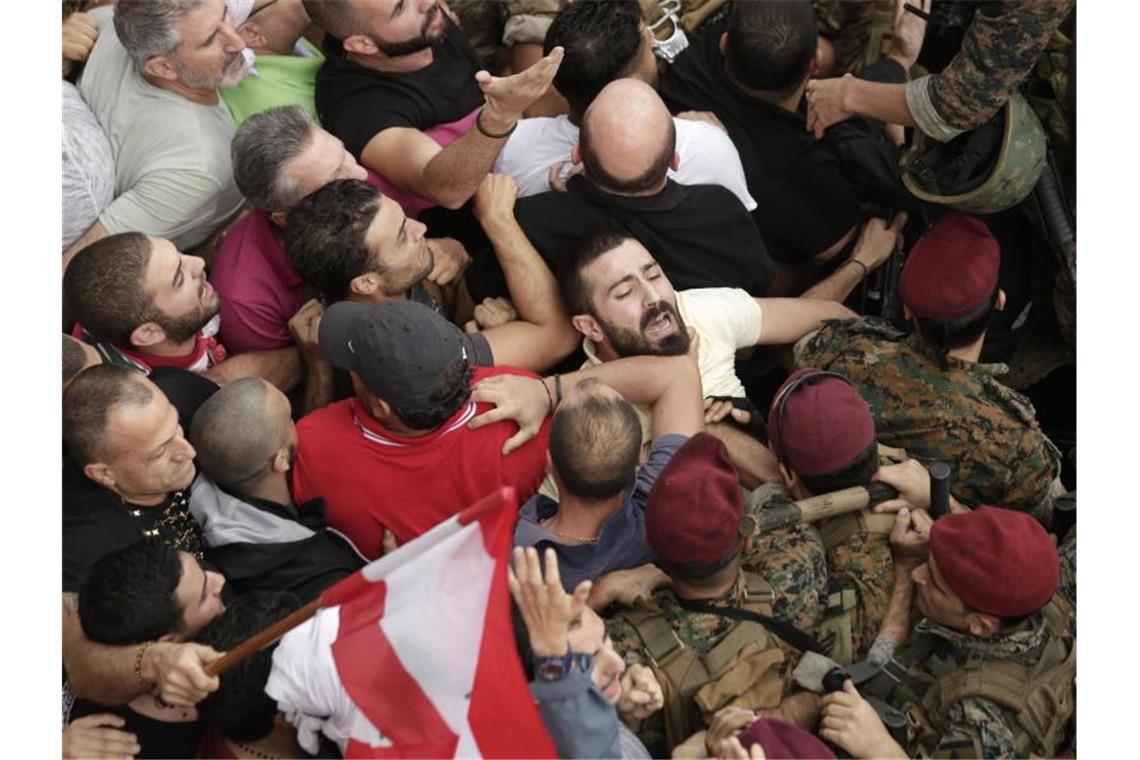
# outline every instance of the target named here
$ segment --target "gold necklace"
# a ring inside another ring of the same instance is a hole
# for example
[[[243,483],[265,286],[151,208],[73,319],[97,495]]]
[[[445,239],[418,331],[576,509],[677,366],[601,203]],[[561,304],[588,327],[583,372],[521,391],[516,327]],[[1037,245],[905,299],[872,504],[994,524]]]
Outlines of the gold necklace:
[[[570,535],[553,528],[549,527],[543,523],[550,523],[554,518],[553,516],[541,522],[540,525],[558,536],[562,538],[581,543],[596,543],[600,537],[600,535],[589,538],[584,538]]]

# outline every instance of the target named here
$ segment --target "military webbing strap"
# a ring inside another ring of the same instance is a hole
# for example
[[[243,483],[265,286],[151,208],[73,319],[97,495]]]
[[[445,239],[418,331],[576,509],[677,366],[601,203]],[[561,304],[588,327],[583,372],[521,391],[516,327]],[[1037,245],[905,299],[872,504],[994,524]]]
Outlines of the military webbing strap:
[[[1072,686],[1076,668],[1076,647],[1068,631],[1066,611],[1071,609],[1066,600],[1056,595],[1045,610],[1045,619],[1051,638],[1038,663],[1030,667],[992,658],[972,657],[963,667],[952,674],[935,682],[923,697],[922,707],[927,716],[938,725],[942,724],[950,707],[963,699],[977,697],[993,701],[1015,712],[1024,732],[1018,738],[1018,753],[1023,755],[1032,750],[1048,755],[1054,752],[1063,738],[1064,727],[1073,710],[1074,696]],[[1033,747],[1034,739],[1040,746]]]
[[[681,606],[690,611],[720,616],[742,621],[757,623],[800,651],[826,652],[824,647],[812,637],[801,631],[789,622],[744,609],[717,606],[703,602],[692,600],[678,600]]]

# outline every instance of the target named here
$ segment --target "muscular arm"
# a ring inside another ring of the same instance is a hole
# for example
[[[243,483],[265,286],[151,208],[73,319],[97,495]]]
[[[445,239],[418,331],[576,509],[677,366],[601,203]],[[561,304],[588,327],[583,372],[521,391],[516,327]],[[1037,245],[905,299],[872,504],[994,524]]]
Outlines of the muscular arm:
[[[887,607],[880,627],[879,638],[888,640],[897,645],[902,644],[908,637],[911,625],[911,608],[914,585],[911,575],[913,564],[899,562],[896,560],[894,581]]]
[[[483,219],[482,223],[502,269],[511,299],[520,318],[483,332],[490,346],[496,364],[516,366],[541,372],[570,354],[577,346],[579,337],[570,322],[558,290],[556,280],[511,213]]]
[[[638,356],[610,361],[562,376],[562,385],[564,393],[586,379],[593,378],[615,389],[631,403],[653,406],[654,436],[667,432],[691,435],[704,429],[704,417],[700,375],[694,362],[687,356],[662,357]],[[556,383],[553,377],[542,379],[552,393],[556,393]],[[670,430],[658,431],[658,422],[670,425]]]
[[[763,311],[763,316],[760,334],[757,345],[781,345],[794,343],[812,331],[821,328],[824,320],[853,318],[858,315],[838,302],[801,298],[762,298],[756,299]]]
[[[300,353],[294,346],[279,349],[241,354],[227,359],[214,367],[200,374],[221,385],[244,377],[257,377],[262,378],[276,386],[284,392],[288,392],[300,382],[302,370]]]

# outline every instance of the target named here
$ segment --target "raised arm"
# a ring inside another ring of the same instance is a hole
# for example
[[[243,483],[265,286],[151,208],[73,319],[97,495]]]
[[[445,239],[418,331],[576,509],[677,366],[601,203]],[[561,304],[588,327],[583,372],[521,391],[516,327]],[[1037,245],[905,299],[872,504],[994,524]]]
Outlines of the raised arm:
[[[781,345],[794,343],[809,333],[820,328],[825,320],[856,318],[856,314],[839,302],[805,298],[756,298],[763,312],[762,323],[757,345]]]
[[[446,208],[457,209],[473,195],[525,110],[548,90],[563,56],[562,48],[556,48],[547,56],[526,70],[508,77],[494,77],[484,70],[475,76],[487,101],[473,128],[444,149],[417,129],[402,127],[390,127],[376,134],[366,145],[361,154],[362,163],[380,174],[398,187],[429,199]]]
[[[484,331],[496,365],[509,365],[542,372],[570,354],[578,345],[579,337],[571,324],[552,273],[528,239],[516,220],[513,211],[518,189],[517,183],[508,175],[490,174],[484,179],[475,195],[475,213],[492,244],[505,278],[510,296],[519,318]]]
[[[858,240],[850,258],[829,276],[802,293],[801,298],[827,300],[842,303],[863,280],[886,261],[899,243],[908,216],[904,211],[896,214],[889,227],[884,219],[873,217],[864,223]]]
[[[300,353],[294,346],[285,348],[240,354],[227,359],[202,374],[220,385],[247,377],[258,377],[264,379],[288,394],[300,382],[302,374],[302,365]]]

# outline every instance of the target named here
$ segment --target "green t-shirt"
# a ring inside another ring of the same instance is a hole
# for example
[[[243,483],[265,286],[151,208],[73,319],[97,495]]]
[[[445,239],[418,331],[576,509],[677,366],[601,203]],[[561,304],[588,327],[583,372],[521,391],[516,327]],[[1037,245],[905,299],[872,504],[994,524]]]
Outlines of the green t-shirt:
[[[317,121],[314,99],[316,74],[325,60],[323,54],[307,40],[301,38],[300,43],[311,55],[257,55],[254,66],[259,75],[251,74],[234,87],[221,89],[219,91],[232,116],[235,126],[239,126],[252,115],[271,108],[288,105],[300,105],[308,111],[313,120]]]

